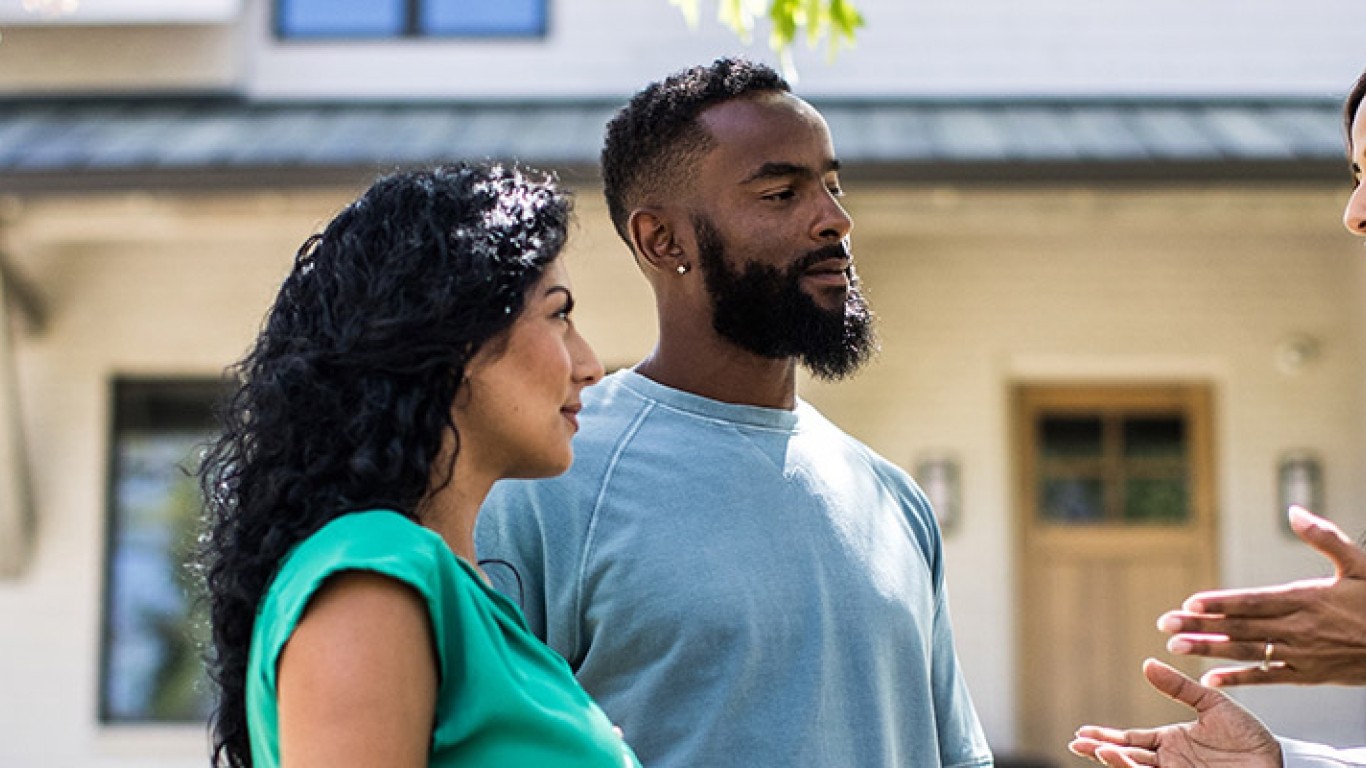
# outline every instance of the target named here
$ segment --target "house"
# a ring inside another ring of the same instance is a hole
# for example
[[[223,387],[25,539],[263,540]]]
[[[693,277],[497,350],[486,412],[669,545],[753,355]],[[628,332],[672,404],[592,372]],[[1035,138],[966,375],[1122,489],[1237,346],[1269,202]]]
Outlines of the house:
[[[801,393],[844,427],[917,476],[939,503],[959,654],[991,744],[1000,753],[1066,761],[1061,745],[1081,720],[1146,725],[1186,716],[1142,685],[1138,659],[1166,655],[1152,620],[1194,589],[1269,583],[1327,573],[1325,564],[1286,532],[1284,502],[1306,498],[1356,534],[1366,523],[1366,260],[1337,222],[1346,191],[1338,101],[1362,67],[1357,0],[1074,3],[1068,0],[863,0],[870,26],[832,62],[820,51],[797,50],[798,90],[826,114],[844,165],[856,258],[881,324],[882,355],[865,373],[838,386],[803,380]],[[579,193],[571,252],[582,328],[608,366],[629,365],[650,349],[651,298],[608,223],[594,167],[603,123],[632,90],[675,69],[732,52],[769,57],[708,20],[693,32],[664,0],[329,2],[298,0],[0,0],[0,277],[7,329],[0,350],[0,766],[178,767],[204,764],[203,702],[194,698],[194,651],[167,622],[180,607],[177,557],[194,522],[181,513],[194,491],[174,469],[201,437],[222,369],[245,351],[296,247],[381,168],[489,156],[554,169]],[[1278,687],[1238,693],[1279,733],[1335,743],[1366,743],[1366,692]]]

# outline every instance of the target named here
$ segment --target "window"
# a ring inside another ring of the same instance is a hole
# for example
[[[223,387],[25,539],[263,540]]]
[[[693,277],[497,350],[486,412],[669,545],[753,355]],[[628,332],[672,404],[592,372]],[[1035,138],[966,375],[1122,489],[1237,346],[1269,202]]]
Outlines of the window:
[[[1190,517],[1189,459],[1185,416],[1180,412],[1127,411],[1119,405],[1110,408],[1078,412],[1073,408],[1061,413],[1038,412],[1034,420],[1038,474],[1038,509],[1043,519],[1053,523],[1074,524],[1117,522],[1128,524],[1184,524]]]
[[[277,0],[275,8],[275,25],[277,36],[286,39],[329,39],[447,37],[544,37],[547,26],[547,0]]]
[[[197,481],[191,473],[201,449],[214,434],[212,411],[225,386],[219,380],[118,380],[113,386],[113,409],[100,690],[100,719],[107,723],[204,722],[212,705],[202,662],[202,650],[207,639],[207,614],[186,564],[198,532],[202,508]]]

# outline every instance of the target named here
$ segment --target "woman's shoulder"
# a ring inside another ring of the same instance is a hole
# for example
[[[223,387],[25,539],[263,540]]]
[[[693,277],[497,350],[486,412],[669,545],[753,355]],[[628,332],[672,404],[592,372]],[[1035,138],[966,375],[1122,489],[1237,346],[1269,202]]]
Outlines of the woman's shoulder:
[[[302,541],[288,559],[307,558],[339,552],[351,555],[362,555],[373,552],[382,553],[390,549],[394,543],[404,543],[422,548],[444,544],[438,535],[406,515],[393,510],[376,509],[343,514],[330,521]]]
[[[371,510],[345,514],[331,521],[305,539],[286,557],[269,590],[262,612],[294,616],[328,578],[346,571],[371,571],[408,584],[430,599],[456,583],[462,583],[456,558],[439,535],[399,512],[388,510]]]
[[[429,566],[454,557],[439,535],[399,512],[388,510],[370,510],[344,514],[329,522],[305,539],[288,555],[281,568],[281,576],[296,571],[374,566],[381,570],[406,564],[410,566]]]
[[[410,588],[425,604],[438,640],[446,634],[446,626],[471,610],[480,602],[480,588],[470,568],[464,567],[439,535],[402,514],[387,509],[348,513],[331,521],[300,543],[287,557],[272,582],[259,609],[256,631],[266,658],[273,658],[290,636],[309,605],[331,578],[357,572],[377,575]]]

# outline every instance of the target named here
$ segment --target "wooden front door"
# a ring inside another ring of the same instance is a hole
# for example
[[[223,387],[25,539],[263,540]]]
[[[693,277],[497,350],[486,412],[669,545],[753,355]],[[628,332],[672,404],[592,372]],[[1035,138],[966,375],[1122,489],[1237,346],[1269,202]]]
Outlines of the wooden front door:
[[[1189,719],[1189,713],[1151,690],[1141,675],[1141,661],[1148,656],[1174,661],[1165,651],[1165,636],[1154,628],[1157,617],[1194,591],[1215,587],[1214,500],[1209,390],[1203,385],[1125,387],[1028,385],[1017,388],[1014,402],[1020,543],[1020,693],[1018,707],[1022,751],[1066,765],[1074,764],[1065,747],[1078,725],[1148,726]],[[1188,672],[1198,671],[1198,663],[1185,659],[1176,664]]]

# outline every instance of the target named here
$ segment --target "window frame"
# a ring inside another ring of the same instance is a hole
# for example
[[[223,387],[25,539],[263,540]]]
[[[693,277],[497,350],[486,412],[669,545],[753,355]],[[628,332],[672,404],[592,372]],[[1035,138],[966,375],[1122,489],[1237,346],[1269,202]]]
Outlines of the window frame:
[[[422,29],[421,20],[424,0],[403,0],[403,27],[397,34],[385,33],[361,34],[287,34],[284,28],[284,5],[292,0],[272,0],[270,7],[270,26],[272,35],[279,44],[295,44],[353,42],[478,41],[528,41],[543,40],[550,36],[551,18],[551,0],[534,0],[541,4],[540,24],[537,29],[525,32],[428,32]]]
[[[176,727],[202,725],[204,719],[197,714],[183,718],[137,717],[116,712],[112,700],[115,672],[112,665],[116,623],[115,601],[119,587],[115,566],[125,510],[121,507],[119,495],[120,482],[124,468],[121,464],[119,441],[131,429],[161,429],[168,433],[203,430],[207,438],[215,432],[214,412],[228,391],[229,381],[209,376],[160,377],[120,376],[112,378],[108,387],[108,418],[105,444],[107,465],[104,504],[104,527],[101,563],[100,624],[98,640],[97,721],[102,727]],[[178,401],[170,409],[183,409],[164,424],[154,425],[146,414],[132,414],[123,406],[135,397]],[[187,410],[205,408],[201,418],[186,417]],[[185,596],[187,607],[195,599],[193,595]]]

